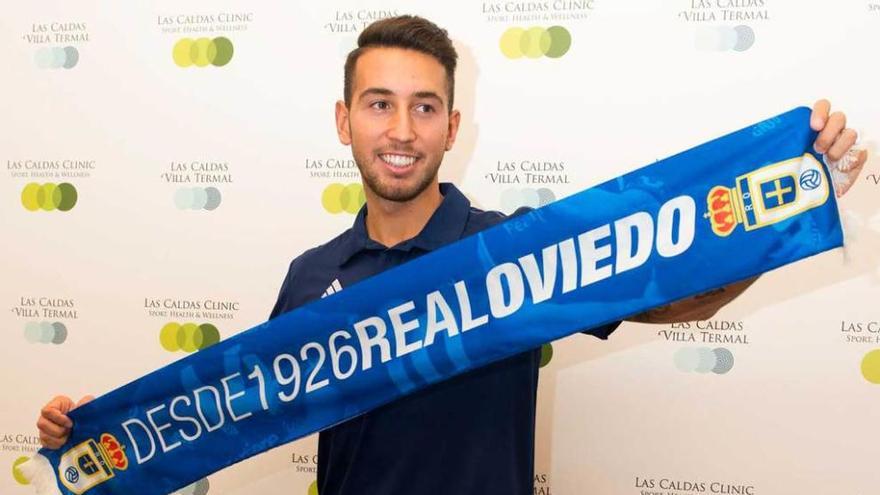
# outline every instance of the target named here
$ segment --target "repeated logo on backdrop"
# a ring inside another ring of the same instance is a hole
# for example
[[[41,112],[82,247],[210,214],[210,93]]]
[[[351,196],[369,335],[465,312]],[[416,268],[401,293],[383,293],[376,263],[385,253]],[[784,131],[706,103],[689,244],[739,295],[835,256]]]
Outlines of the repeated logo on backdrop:
[[[676,17],[681,23],[696,24],[694,45],[700,51],[729,51],[742,52],[751,49],[757,39],[753,25],[770,19],[770,12],[767,5],[770,0],[678,0],[681,7],[676,13]]]
[[[213,39],[205,38],[194,39],[190,38],[184,38],[175,43],[172,52],[172,57],[176,65],[182,68],[193,67],[206,67],[210,65],[216,67],[223,67],[231,61],[234,53],[233,43],[227,37],[218,37]]]
[[[52,344],[57,345],[62,344],[68,339],[68,324],[78,319],[78,311],[75,301],[70,298],[65,298],[41,296],[21,296],[11,310],[14,315],[19,318],[23,328],[23,335],[26,341],[33,344]]]
[[[88,28],[86,22],[76,21],[46,21],[41,22],[33,22],[28,30],[20,37],[28,44],[34,46],[33,59],[37,69],[72,69],[77,66],[80,61],[80,51],[78,47],[90,41]]]
[[[66,212],[71,210],[76,204],[78,197],[77,189],[71,184],[66,182],[61,184],[51,183],[29,183],[22,189],[21,196],[21,202],[23,207],[29,211],[57,211]]]
[[[223,196],[220,187],[234,182],[231,166],[228,162],[211,160],[195,160],[191,161],[172,161],[167,169],[159,175],[166,184],[173,184],[178,186],[173,193],[173,203],[178,210],[195,210],[214,211],[222,204]]]
[[[499,44],[501,51],[505,57],[512,59],[527,58],[539,58],[543,56],[550,58],[560,58],[570,50],[572,40],[570,32],[562,26],[553,26],[548,28],[536,27],[525,28],[517,27],[511,27],[502,34]]]

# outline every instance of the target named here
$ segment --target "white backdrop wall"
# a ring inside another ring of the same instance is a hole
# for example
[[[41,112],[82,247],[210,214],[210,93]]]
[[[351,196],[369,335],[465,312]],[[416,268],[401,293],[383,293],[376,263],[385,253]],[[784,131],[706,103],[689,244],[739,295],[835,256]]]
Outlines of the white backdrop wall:
[[[341,97],[343,58],[366,23],[399,13],[420,13],[448,29],[460,53],[456,102],[463,115],[459,140],[441,168],[442,179],[454,181],[479,207],[502,210],[550,201],[820,97],[829,97],[868,142],[880,134],[877,51],[880,40],[880,3],[876,0],[605,0],[422,2],[194,1],[186,2],[5,2],[0,19],[0,50],[6,63],[0,84],[0,192],[4,262],[0,271],[0,327],[3,331],[0,431],[0,493],[29,494],[14,466],[39,446],[34,423],[40,406],[55,394],[100,394],[196,350],[174,350],[178,331],[231,336],[266,319],[290,259],[350,226],[356,206],[358,171],[334,133],[333,103]],[[670,326],[625,324],[607,343],[581,335],[545,347],[548,363],[541,371],[535,494],[865,494],[877,492],[880,418],[880,262],[880,166],[873,159],[841,206],[848,230],[849,247],[773,272],[710,321]],[[263,454],[186,488],[185,494],[314,494],[316,435]],[[547,29],[550,46],[529,43]],[[214,61],[189,56],[210,50]]]

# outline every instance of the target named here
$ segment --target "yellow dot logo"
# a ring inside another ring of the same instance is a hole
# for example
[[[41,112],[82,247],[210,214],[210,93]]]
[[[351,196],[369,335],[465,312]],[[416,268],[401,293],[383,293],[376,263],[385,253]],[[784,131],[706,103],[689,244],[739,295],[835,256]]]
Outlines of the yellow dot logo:
[[[560,58],[568,52],[571,46],[571,34],[567,29],[561,26],[553,26],[549,28],[535,27],[527,28],[513,27],[508,29],[502,34],[499,44],[502,54],[510,59],[528,58],[535,59],[544,56],[551,58]]]
[[[227,37],[218,37],[213,39],[205,38],[192,39],[190,38],[184,38],[178,41],[174,46],[172,50],[172,57],[175,64],[180,67],[185,68],[193,66],[200,67],[206,67],[210,65],[217,67],[221,67],[227,65],[233,57],[234,53],[234,48],[232,43]]]
[[[880,349],[876,349],[867,353],[864,357],[861,364],[861,371],[865,379],[870,383],[880,385]]]
[[[65,212],[71,210],[76,204],[78,197],[77,191],[75,187],[68,183],[57,184],[51,183],[40,184],[36,183],[29,183],[23,189],[21,195],[21,202],[25,209],[29,211],[52,211],[56,210]]]
[[[30,484],[29,480],[24,477],[23,473],[19,470],[19,466],[30,459],[24,456],[16,459],[13,464],[12,469],[13,478],[14,478],[16,482],[22,485],[26,485]]]
[[[192,323],[186,323],[182,324],[175,322],[171,322],[162,327],[159,337],[160,343],[164,349],[170,352],[183,351],[189,353],[204,349],[219,342],[220,338],[219,330],[213,324],[207,323],[199,325]]]
[[[325,210],[330,213],[335,214],[344,212],[352,214],[357,214],[365,202],[365,194],[361,183],[354,183],[346,184],[334,183],[327,186],[322,193],[322,204]]]
[[[309,485],[307,493],[309,495],[319,495],[317,481],[314,481]]]

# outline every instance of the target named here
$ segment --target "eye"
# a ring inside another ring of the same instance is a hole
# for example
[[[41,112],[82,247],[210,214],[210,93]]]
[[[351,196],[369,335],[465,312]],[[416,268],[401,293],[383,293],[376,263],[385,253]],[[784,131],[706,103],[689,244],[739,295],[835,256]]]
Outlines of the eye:
[[[435,110],[433,106],[429,104],[420,104],[416,106],[416,111],[422,113],[433,113]]]
[[[387,101],[381,100],[372,103],[370,106],[375,109],[380,110],[386,110],[390,108],[390,104]]]

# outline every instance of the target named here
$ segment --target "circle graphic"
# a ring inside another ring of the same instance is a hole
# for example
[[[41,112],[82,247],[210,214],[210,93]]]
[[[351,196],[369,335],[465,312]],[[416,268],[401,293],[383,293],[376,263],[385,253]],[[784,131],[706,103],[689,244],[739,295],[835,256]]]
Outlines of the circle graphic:
[[[207,203],[208,198],[207,193],[204,188],[194,187],[192,190],[192,196],[193,200],[191,206],[190,204],[190,209],[195,210],[199,210],[204,209]]]
[[[183,187],[179,188],[175,191],[173,200],[177,209],[184,210],[203,210],[212,211],[219,207],[222,200],[222,193],[215,187],[211,186],[206,188],[198,187]]]
[[[172,49],[172,59],[177,66],[184,68],[190,67],[194,65],[198,67],[205,67],[209,65],[220,67],[227,65],[232,59],[234,54],[234,47],[232,41],[225,37],[218,37],[213,39],[205,38],[201,38],[194,40],[190,38],[184,38],[177,41]]]
[[[41,69],[59,69],[61,68],[70,69],[76,66],[79,60],[79,53],[77,48],[72,46],[64,47],[42,47],[37,50],[34,55],[34,60],[37,67]]]
[[[186,323],[181,326],[177,333],[177,343],[181,349],[187,352],[193,352],[201,348],[203,341],[203,334],[200,329],[199,326],[193,323]]]
[[[67,328],[63,323],[57,322],[52,323],[44,321],[42,322],[29,322],[25,324],[24,331],[24,335],[26,340],[31,343],[56,344],[61,344],[66,341],[68,334]]]
[[[159,340],[162,347],[169,352],[175,352],[181,350],[189,353],[204,349],[213,345],[220,341],[220,333],[216,326],[209,323],[205,323],[198,325],[191,323],[180,324],[176,322],[170,322],[163,326],[159,333]]]
[[[539,368],[542,368],[548,364],[549,364],[552,359],[553,355],[553,347],[551,343],[546,343],[542,345],[540,357]]]
[[[319,495],[317,481],[314,481],[309,485],[307,495]]]
[[[818,170],[814,169],[809,169],[802,172],[799,178],[799,183],[801,187],[805,190],[813,190],[817,188],[821,185],[821,175]]]
[[[562,26],[553,26],[549,28],[533,27],[526,29],[519,27],[511,27],[502,34],[499,41],[499,47],[503,55],[510,59],[518,59],[524,57],[535,59],[544,56],[551,58],[560,58],[570,50],[572,40],[570,32]]]
[[[734,362],[734,356],[730,350],[723,348],[717,348],[713,350],[716,358],[716,363],[711,371],[716,374],[726,374],[733,368]]]
[[[29,211],[39,211],[37,210],[49,211],[58,210],[64,212],[70,211],[76,204],[78,199],[78,195],[75,187],[69,183],[56,184],[52,183],[39,184],[37,183],[29,183],[23,189],[21,195],[21,202],[24,208]]]
[[[733,50],[742,52],[751,48],[755,41],[755,35],[754,31],[750,26],[744,25],[739,25],[734,28],[737,38],[733,48]]]
[[[700,373],[709,373],[717,364],[717,360],[714,352],[710,348],[704,347],[699,347],[697,351],[699,358],[697,366],[693,371]]]
[[[864,357],[861,364],[861,371],[864,378],[870,383],[880,385],[880,349],[876,349],[867,353]]]
[[[327,212],[334,214],[345,212],[356,215],[363,206],[365,202],[365,194],[361,183],[352,183],[345,185],[338,183],[332,183],[325,187],[321,199],[322,205]]]
[[[29,460],[29,457],[23,456],[17,458],[13,463],[12,467],[12,471],[13,477],[18,484],[26,485],[30,484],[29,479],[25,478],[23,474],[18,467],[23,463]]]
[[[68,46],[63,49],[65,54],[65,60],[62,67],[66,69],[70,69],[76,66],[78,62],[79,58],[79,53],[76,47]]]
[[[700,355],[697,349],[685,347],[677,350],[673,358],[676,368],[683,372],[691,372],[696,369],[700,362]]]
[[[159,338],[161,346],[168,351],[173,352],[180,350],[180,346],[178,342],[178,333],[182,325],[174,322],[170,322],[162,327]]]
[[[77,483],[79,479],[79,474],[77,469],[71,466],[66,469],[64,475],[67,481],[73,484]]]
[[[205,192],[207,197],[204,209],[211,211],[215,210],[220,204],[222,200],[222,193],[214,186],[205,188]]]
[[[50,342],[57,344],[61,344],[65,342],[68,334],[67,328],[64,324],[59,322],[52,323],[54,330],[54,335]]]

